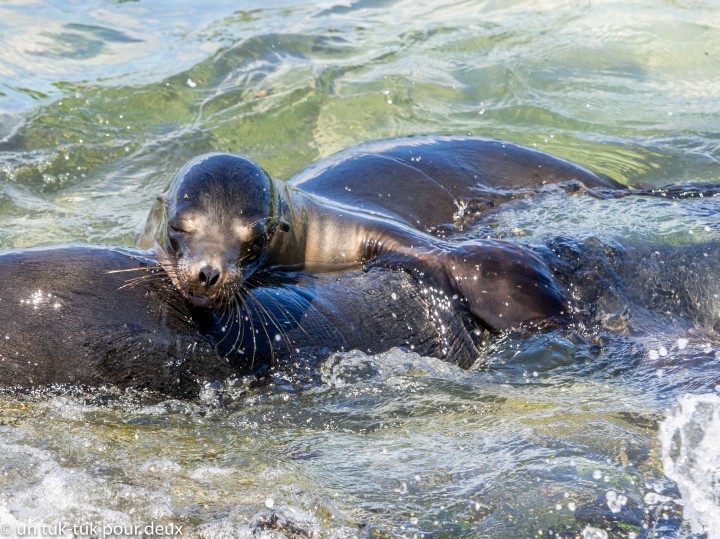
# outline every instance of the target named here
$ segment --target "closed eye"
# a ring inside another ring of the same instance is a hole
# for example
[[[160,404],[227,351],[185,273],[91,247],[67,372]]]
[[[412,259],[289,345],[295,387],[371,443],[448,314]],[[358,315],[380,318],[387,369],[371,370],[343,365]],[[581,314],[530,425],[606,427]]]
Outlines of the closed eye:
[[[187,234],[193,232],[188,222],[169,222],[168,225],[170,229],[174,232],[183,234]]]

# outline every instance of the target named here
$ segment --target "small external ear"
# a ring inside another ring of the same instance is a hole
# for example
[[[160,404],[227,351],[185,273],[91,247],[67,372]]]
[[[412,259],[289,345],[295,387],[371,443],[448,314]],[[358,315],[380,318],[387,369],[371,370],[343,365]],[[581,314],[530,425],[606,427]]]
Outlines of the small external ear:
[[[282,217],[281,217],[278,223],[278,228],[282,231],[287,233],[290,229],[290,224]]]
[[[164,206],[168,206],[168,201],[167,197],[163,194],[161,195],[159,195],[156,197],[158,202],[162,205]]]

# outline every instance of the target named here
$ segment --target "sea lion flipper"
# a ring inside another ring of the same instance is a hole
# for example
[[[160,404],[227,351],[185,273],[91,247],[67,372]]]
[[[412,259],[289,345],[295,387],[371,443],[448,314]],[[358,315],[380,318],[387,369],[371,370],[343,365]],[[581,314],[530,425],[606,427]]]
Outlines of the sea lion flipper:
[[[448,259],[445,264],[451,288],[457,291],[461,299],[473,314],[492,329],[501,330],[516,327],[523,323],[565,315],[568,310],[564,297],[545,262],[527,248],[501,241],[483,240],[459,245],[445,255]]]
[[[162,227],[167,218],[166,216],[167,206],[167,198],[163,195],[158,195],[154,203],[142,232],[138,235],[136,243],[137,247],[144,249],[150,249],[154,246],[158,232]]]
[[[563,294],[544,261],[527,248],[506,242],[493,240],[478,240],[461,244],[446,242],[438,243],[427,249],[409,249],[404,257],[402,252],[386,252],[378,259],[387,267],[402,268],[428,287],[428,291],[435,302],[452,299],[463,303],[474,316],[489,329],[498,331],[517,327],[524,323],[566,315],[568,308]]]

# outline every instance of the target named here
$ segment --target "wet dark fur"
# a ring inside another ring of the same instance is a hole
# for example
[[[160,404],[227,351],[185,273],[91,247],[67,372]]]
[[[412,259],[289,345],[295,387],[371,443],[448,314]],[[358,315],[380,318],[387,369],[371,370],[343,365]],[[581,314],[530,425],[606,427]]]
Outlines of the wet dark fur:
[[[0,273],[14,278],[0,280],[0,386],[25,388],[60,384],[86,386],[110,385],[146,389],[188,398],[197,394],[205,384],[252,372],[263,372],[275,365],[281,367],[297,360],[320,359],[337,350],[358,348],[372,354],[396,346],[412,347],[420,353],[445,358],[466,366],[477,356],[472,336],[473,322],[461,309],[445,309],[434,320],[428,315],[429,299],[407,274],[381,270],[321,278],[299,274],[274,281],[273,286],[256,289],[246,298],[240,324],[234,310],[214,311],[192,307],[173,287],[164,272],[157,270],[148,252],[87,246],[69,246],[10,252],[0,255]],[[450,331],[441,333],[441,323]]]
[[[283,266],[322,273],[360,269],[363,265],[391,267],[409,272],[422,283],[460,298],[484,327],[498,331],[567,315],[567,303],[544,262],[526,248],[510,242],[481,240],[460,243],[444,239],[491,206],[516,196],[526,196],[538,187],[559,182],[579,188],[619,188],[614,182],[554,156],[508,143],[476,137],[423,137],[385,141],[341,152],[301,172],[286,185],[272,180],[260,166],[240,156],[215,153],[196,157],[180,170],[152,213],[140,243],[145,247],[155,246],[158,257],[179,291],[196,306],[221,306],[235,301],[256,285],[253,278],[256,271]],[[287,229],[276,234],[281,212]]]
[[[270,273],[258,271],[253,284],[218,309],[193,308],[147,251],[85,246],[60,247],[11,251],[0,255],[0,386],[26,388],[55,385],[92,386],[105,385],[146,389],[188,398],[198,394],[204,385],[247,373],[312,363],[337,350],[358,348],[373,354],[398,345],[469,367],[478,356],[478,323],[461,303],[431,291],[408,273],[378,267],[367,271],[312,276],[293,272]],[[416,225],[439,236],[457,232],[490,206],[517,196],[530,196],[539,182],[564,183],[572,193],[595,188],[595,196],[626,196],[633,193],[566,162],[538,152],[483,139],[448,138],[393,141],[347,151],[300,173],[293,181],[312,194],[346,192],[346,201],[399,221],[416,219]],[[537,253],[554,272],[550,277],[564,286],[583,315],[579,320],[621,332],[641,332],[653,316],[672,317],[675,324],[696,324],[709,332],[718,332],[718,245],[637,249],[560,239]],[[402,195],[404,180],[424,185],[423,196],[371,198],[379,193]],[[635,193],[680,198],[693,195],[687,188]],[[476,203],[458,209],[458,194],[475,198]],[[489,148],[488,155],[467,154],[478,143]],[[523,157],[518,160],[507,160],[508,153]]]

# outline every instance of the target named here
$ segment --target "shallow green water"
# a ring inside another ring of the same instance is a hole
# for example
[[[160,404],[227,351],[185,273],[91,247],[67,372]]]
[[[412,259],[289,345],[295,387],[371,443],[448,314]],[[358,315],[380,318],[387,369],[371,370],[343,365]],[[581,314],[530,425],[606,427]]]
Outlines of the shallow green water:
[[[0,4],[0,248],[76,241],[132,245],[154,199],[183,161],[214,148],[250,155],[278,177],[286,177],[318,158],[368,140],[427,133],[467,133],[495,137],[547,150],[628,184],[660,185],[677,181],[720,182],[720,9],[715,1],[468,1],[246,2],[239,11],[237,2],[63,2],[10,0]],[[600,354],[571,334],[507,337],[486,355],[490,369],[467,371],[402,352],[366,358],[349,353],[326,362],[321,383],[278,377],[267,386],[209,390],[202,402],[153,404],[138,396],[105,395],[4,397],[0,407],[3,475],[0,479],[0,518],[4,522],[178,523],[195,536],[222,537],[275,529],[290,537],[341,536],[534,537],[564,530],[578,534],[588,525],[607,528],[611,537],[649,534],[662,512],[650,494],[678,497],[663,486],[657,423],[679,393],[714,390],[718,346],[717,336],[694,328],[655,325],[653,332],[618,338]],[[474,233],[534,242],[570,231],[579,238],[679,245],[717,239],[717,201],[690,201],[677,204],[548,196],[532,203],[518,201],[487,218]],[[632,509],[614,526],[603,516],[609,491],[622,492]],[[677,504],[665,510],[677,517]]]

